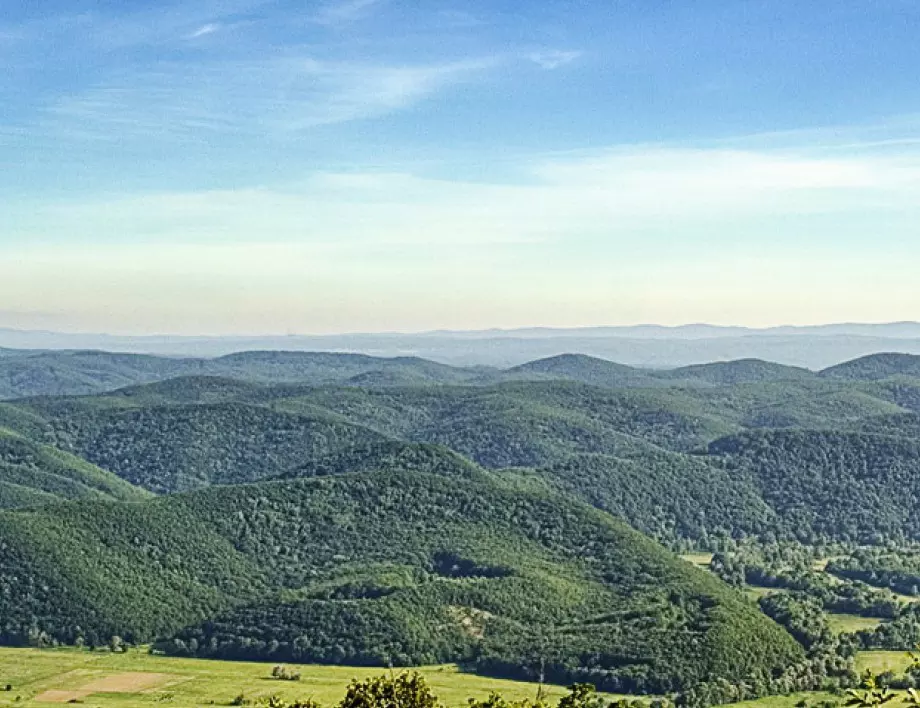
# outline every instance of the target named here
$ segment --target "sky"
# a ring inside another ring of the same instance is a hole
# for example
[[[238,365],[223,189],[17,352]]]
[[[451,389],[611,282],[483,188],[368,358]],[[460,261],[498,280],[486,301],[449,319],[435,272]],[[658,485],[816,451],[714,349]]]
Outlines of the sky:
[[[749,326],[920,320],[920,93],[915,76],[920,59],[920,5],[913,0],[413,0],[206,0],[150,3],[137,0],[0,0],[0,327],[128,334],[287,334],[705,322]]]

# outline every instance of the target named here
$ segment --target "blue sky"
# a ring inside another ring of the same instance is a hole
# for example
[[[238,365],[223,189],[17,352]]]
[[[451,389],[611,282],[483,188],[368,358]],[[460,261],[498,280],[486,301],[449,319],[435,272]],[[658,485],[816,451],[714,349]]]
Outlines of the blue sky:
[[[906,0],[811,2],[672,1],[338,0],[319,2],[216,0],[177,3],[6,0],[0,13],[0,326],[133,333],[296,333],[703,321],[743,325],[920,319],[920,289],[913,284],[920,253],[920,97],[914,73],[920,62],[920,5]]]

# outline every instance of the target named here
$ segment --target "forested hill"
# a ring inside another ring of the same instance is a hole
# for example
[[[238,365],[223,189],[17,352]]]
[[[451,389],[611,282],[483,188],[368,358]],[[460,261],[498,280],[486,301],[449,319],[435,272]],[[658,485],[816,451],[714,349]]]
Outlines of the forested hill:
[[[607,388],[704,387],[757,383],[805,382],[815,380],[875,381],[897,375],[920,376],[920,357],[903,354],[877,354],[819,372],[752,359],[701,364],[672,370],[633,368],[595,357],[578,354],[564,354],[534,361],[505,370],[486,367],[455,367],[415,357],[384,358],[350,353],[261,351],[242,352],[217,358],[175,358],[93,351],[39,351],[5,349],[0,351],[0,401],[33,396],[86,395],[181,377],[221,377],[265,383],[306,383],[312,385],[334,384],[373,388],[439,384],[486,385],[507,381],[548,380],[572,381]]]
[[[0,509],[41,505],[60,499],[82,499],[86,498],[134,501],[146,499],[149,495],[142,490],[127,483],[114,474],[99,468],[75,456],[50,446],[34,442],[8,430],[0,429]]]
[[[454,383],[468,381],[488,374],[490,370],[456,368],[413,357],[381,358],[348,353],[272,352],[244,352],[214,359],[174,358],[92,351],[27,351],[5,350],[5,356],[0,357],[0,399],[45,395],[83,395],[113,390],[135,384],[148,383],[183,376],[219,376],[264,382],[301,381],[319,384],[347,381],[356,377],[376,375],[401,383]]]
[[[674,385],[616,388],[548,377],[560,364],[577,363],[581,371],[608,371],[578,357],[556,361],[536,379],[494,383],[434,384],[379,387],[304,383],[272,383],[198,375],[133,386],[97,396],[31,398],[0,404],[0,424],[28,441],[72,456],[140,488],[160,494],[283,477],[333,475],[400,465],[427,472],[446,471],[461,476],[477,466],[510,472],[521,483],[569,493],[622,518],[640,530],[670,543],[686,539],[708,544],[710,537],[744,535],[855,541],[920,537],[920,530],[902,510],[913,489],[917,452],[909,442],[919,430],[920,380],[902,374],[873,382],[810,376],[749,362],[704,367],[709,384],[686,386],[686,375],[704,376],[699,370],[674,376]],[[7,471],[0,480],[6,482],[5,507],[28,506],[48,498],[23,491],[20,478]],[[764,379],[716,386],[717,377]],[[51,471],[39,456],[32,466]],[[50,493],[47,483],[30,490]],[[782,495],[770,492],[781,481]]]
[[[920,356],[908,354],[894,353],[885,353],[865,357],[829,368],[821,372],[822,377],[855,380],[879,380],[899,375],[916,377],[920,377]]]
[[[463,478],[395,470],[212,488],[142,503],[82,502],[37,510],[0,513],[0,638],[8,642],[51,640],[101,642],[114,633],[133,641],[167,637],[159,646],[166,652],[218,657],[380,665],[461,661],[482,674],[536,678],[542,663],[552,681],[590,680],[609,690],[669,691],[714,678],[767,680],[804,657],[803,651],[788,634],[717,579],[687,564],[612,517],[543,489],[525,489],[482,471]]]
[[[382,665],[456,661],[483,673],[536,679],[539,664],[555,682],[589,681],[608,689],[665,692],[723,679],[771,690],[818,683],[822,671],[792,638],[734,591],[657,546],[718,550],[747,543],[874,544],[920,541],[915,509],[920,502],[920,383],[909,359],[885,357],[824,374],[748,360],[656,373],[577,356],[556,357],[510,371],[453,369],[415,359],[384,360],[361,356],[257,353],[224,358],[213,372],[199,360],[168,360],[185,373],[168,378],[161,358],[118,359],[120,370],[155,380],[84,396],[31,396],[0,404],[0,643],[103,642],[115,634],[131,641],[155,641],[168,654]],[[72,353],[72,362],[95,362],[97,378],[78,379],[90,387],[115,381],[104,354]],[[6,353],[0,363],[38,361],[48,353]]]

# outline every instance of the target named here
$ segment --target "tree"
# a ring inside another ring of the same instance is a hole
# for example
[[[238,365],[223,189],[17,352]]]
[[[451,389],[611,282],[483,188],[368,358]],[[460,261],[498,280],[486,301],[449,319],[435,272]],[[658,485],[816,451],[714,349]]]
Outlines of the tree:
[[[578,683],[569,687],[569,694],[565,696],[559,701],[558,708],[600,708],[604,703],[597,694],[595,686],[591,684],[583,683]]]
[[[441,704],[431,691],[424,678],[416,672],[407,673],[396,676],[380,676],[361,681],[354,680],[349,686],[339,708],[442,708]]]
[[[875,675],[870,671],[866,671],[863,677],[861,689],[848,689],[847,693],[850,697],[844,705],[855,708],[875,708],[885,704],[897,698],[898,694],[892,691],[887,687],[879,687]]]

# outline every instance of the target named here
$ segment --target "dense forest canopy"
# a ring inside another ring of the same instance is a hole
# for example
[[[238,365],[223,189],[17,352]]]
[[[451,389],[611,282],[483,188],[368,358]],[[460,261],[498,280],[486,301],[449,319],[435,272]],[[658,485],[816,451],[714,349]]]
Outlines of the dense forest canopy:
[[[507,370],[459,369],[411,358],[384,359],[355,355],[254,352],[210,360],[166,359],[89,352],[35,353],[0,358],[0,395],[34,394],[0,403],[0,526],[0,641],[15,644],[151,642],[167,653],[239,659],[384,665],[456,661],[481,673],[562,682],[587,681],[611,691],[688,692],[704,704],[728,693],[716,680],[744,683],[743,696],[814,685],[847,674],[855,647],[901,647],[920,636],[920,621],[890,594],[917,595],[920,573],[913,557],[894,550],[920,541],[915,509],[920,501],[920,382],[914,357],[872,357],[819,373],[753,360],[700,365],[671,371],[640,370],[576,354],[556,357]],[[823,612],[883,618],[887,624],[840,642]],[[796,553],[777,560],[776,547],[846,549],[821,575]],[[675,549],[716,550],[710,574],[681,561],[648,537]],[[754,604],[732,587],[747,583],[783,590]]]

